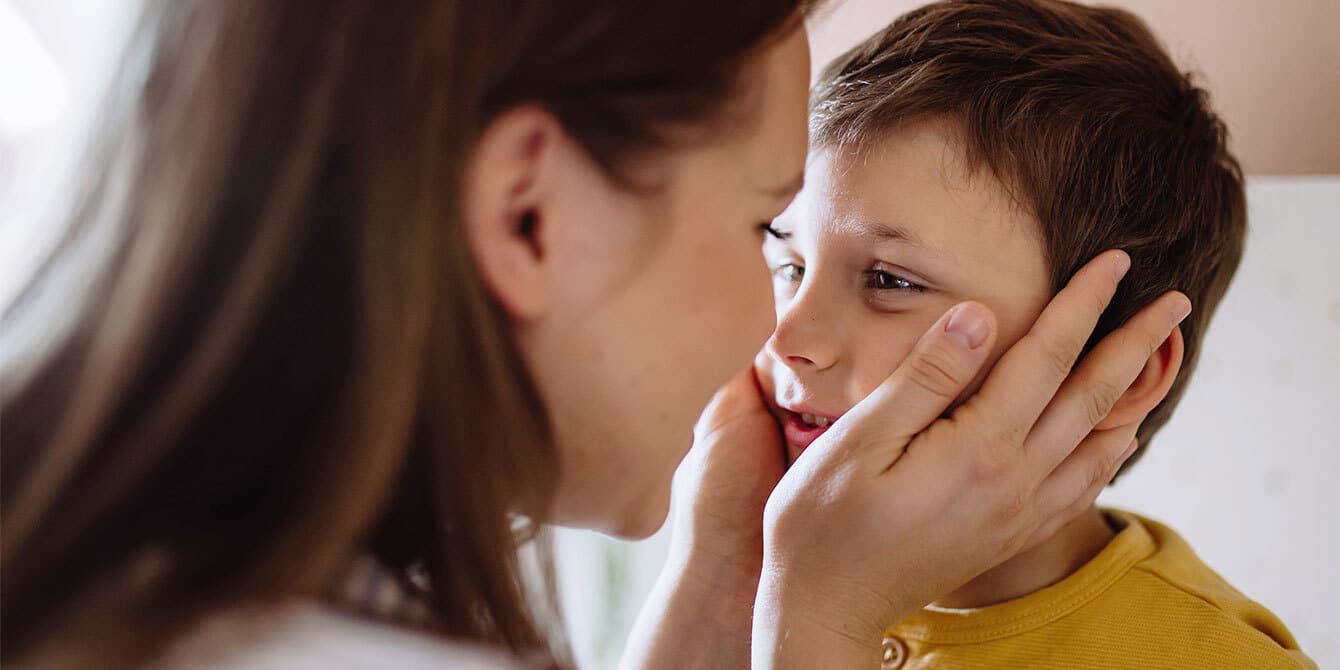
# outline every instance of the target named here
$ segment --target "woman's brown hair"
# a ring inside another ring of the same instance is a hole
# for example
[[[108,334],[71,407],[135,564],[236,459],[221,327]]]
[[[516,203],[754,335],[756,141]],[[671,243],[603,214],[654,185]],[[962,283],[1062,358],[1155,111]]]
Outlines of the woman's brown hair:
[[[625,161],[666,144],[673,128],[708,124],[738,89],[744,61],[806,11],[801,0],[723,2],[593,2],[307,0],[153,1],[128,55],[84,189],[57,250],[3,316],[0,400],[3,459],[3,654],[12,659],[74,646],[98,651],[100,661],[145,659],[176,633],[216,607],[322,593],[356,554],[369,552],[403,578],[412,565],[428,579],[403,580],[430,603],[439,632],[522,650],[547,649],[549,620],[527,603],[517,548],[547,512],[558,471],[543,406],[513,345],[507,321],[477,279],[458,224],[458,186],[467,152],[492,117],[517,104],[544,106],[612,173]]]

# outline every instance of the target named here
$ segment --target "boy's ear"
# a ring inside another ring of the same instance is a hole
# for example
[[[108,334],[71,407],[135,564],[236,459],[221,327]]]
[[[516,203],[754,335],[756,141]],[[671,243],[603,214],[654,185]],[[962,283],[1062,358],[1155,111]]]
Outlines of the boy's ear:
[[[1166,397],[1180,370],[1184,354],[1184,341],[1179,327],[1174,327],[1168,338],[1152,354],[1141,372],[1103,420],[1098,423],[1094,430],[1105,430],[1141,422]]]
[[[461,205],[462,224],[469,249],[487,289],[513,320],[526,321],[541,317],[549,308],[552,264],[551,251],[551,213],[556,155],[563,137],[560,125],[552,115],[541,108],[523,107],[502,114],[485,128],[465,164]]]

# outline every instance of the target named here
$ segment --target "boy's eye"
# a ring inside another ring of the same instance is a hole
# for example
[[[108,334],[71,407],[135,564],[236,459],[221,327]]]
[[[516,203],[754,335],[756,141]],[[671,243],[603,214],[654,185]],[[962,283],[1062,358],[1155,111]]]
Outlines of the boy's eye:
[[[897,275],[881,270],[871,270],[867,273],[867,287],[878,290],[907,290],[919,292],[924,291],[923,287]]]
[[[804,267],[793,263],[785,263],[774,268],[773,273],[776,278],[791,283],[799,283],[802,279],[804,275]]]

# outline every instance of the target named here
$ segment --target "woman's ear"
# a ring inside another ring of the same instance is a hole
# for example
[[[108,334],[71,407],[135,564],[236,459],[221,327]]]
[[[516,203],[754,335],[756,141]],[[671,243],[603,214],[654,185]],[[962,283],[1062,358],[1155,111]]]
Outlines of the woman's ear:
[[[549,291],[552,269],[549,206],[554,198],[556,153],[563,139],[562,127],[548,111],[534,107],[522,107],[506,112],[490,123],[474,146],[465,165],[461,203],[462,221],[469,249],[488,290],[514,320],[527,321],[538,318],[548,310],[552,297]]]
[[[1180,370],[1184,354],[1184,341],[1179,327],[1174,327],[1168,338],[1151,355],[1142,371],[1105,417],[1094,430],[1105,430],[1141,422],[1166,397]]]

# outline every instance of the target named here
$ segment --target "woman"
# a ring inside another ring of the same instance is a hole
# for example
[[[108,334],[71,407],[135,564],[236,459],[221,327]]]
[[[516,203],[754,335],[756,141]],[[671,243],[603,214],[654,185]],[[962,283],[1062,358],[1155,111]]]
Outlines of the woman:
[[[675,555],[628,651],[629,665],[800,666],[876,662],[879,623],[897,619],[1046,534],[1094,497],[1132,444],[1132,433],[1090,431],[1189,304],[1174,294],[1153,305],[1067,373],[1125,266],[1120,253],[1094,260],[996,369],[980,393],[945,420],[936,420],[981,364],[995,330],[986,308],[968,303],[947,314],[897,372],[784,479],[776,432],[745,369],[772,326],[768,277],[758,251],[762,230],[795,193],[806,156],[807,2],[589,3],[197,0],[153,3],[127,65],[86,194],[58,251],[3,318],[3,647],[6,660],[55,665],[131,665],[157,660],[247,665],[277,648],[309,662],[331,645],[464,663],[474,642],[516,655],[562,660],[549,599],[528,593],[520,545],[546,522],[639,538],[666,518],[672,478],[700,409],[725,382],[701,421],[676,487]],[[342,598],[352,566],[373,564],[427,612],[397,629],[335,613],[367,610]],[[967,484],[980,492],[968,501],[952,495]]]

